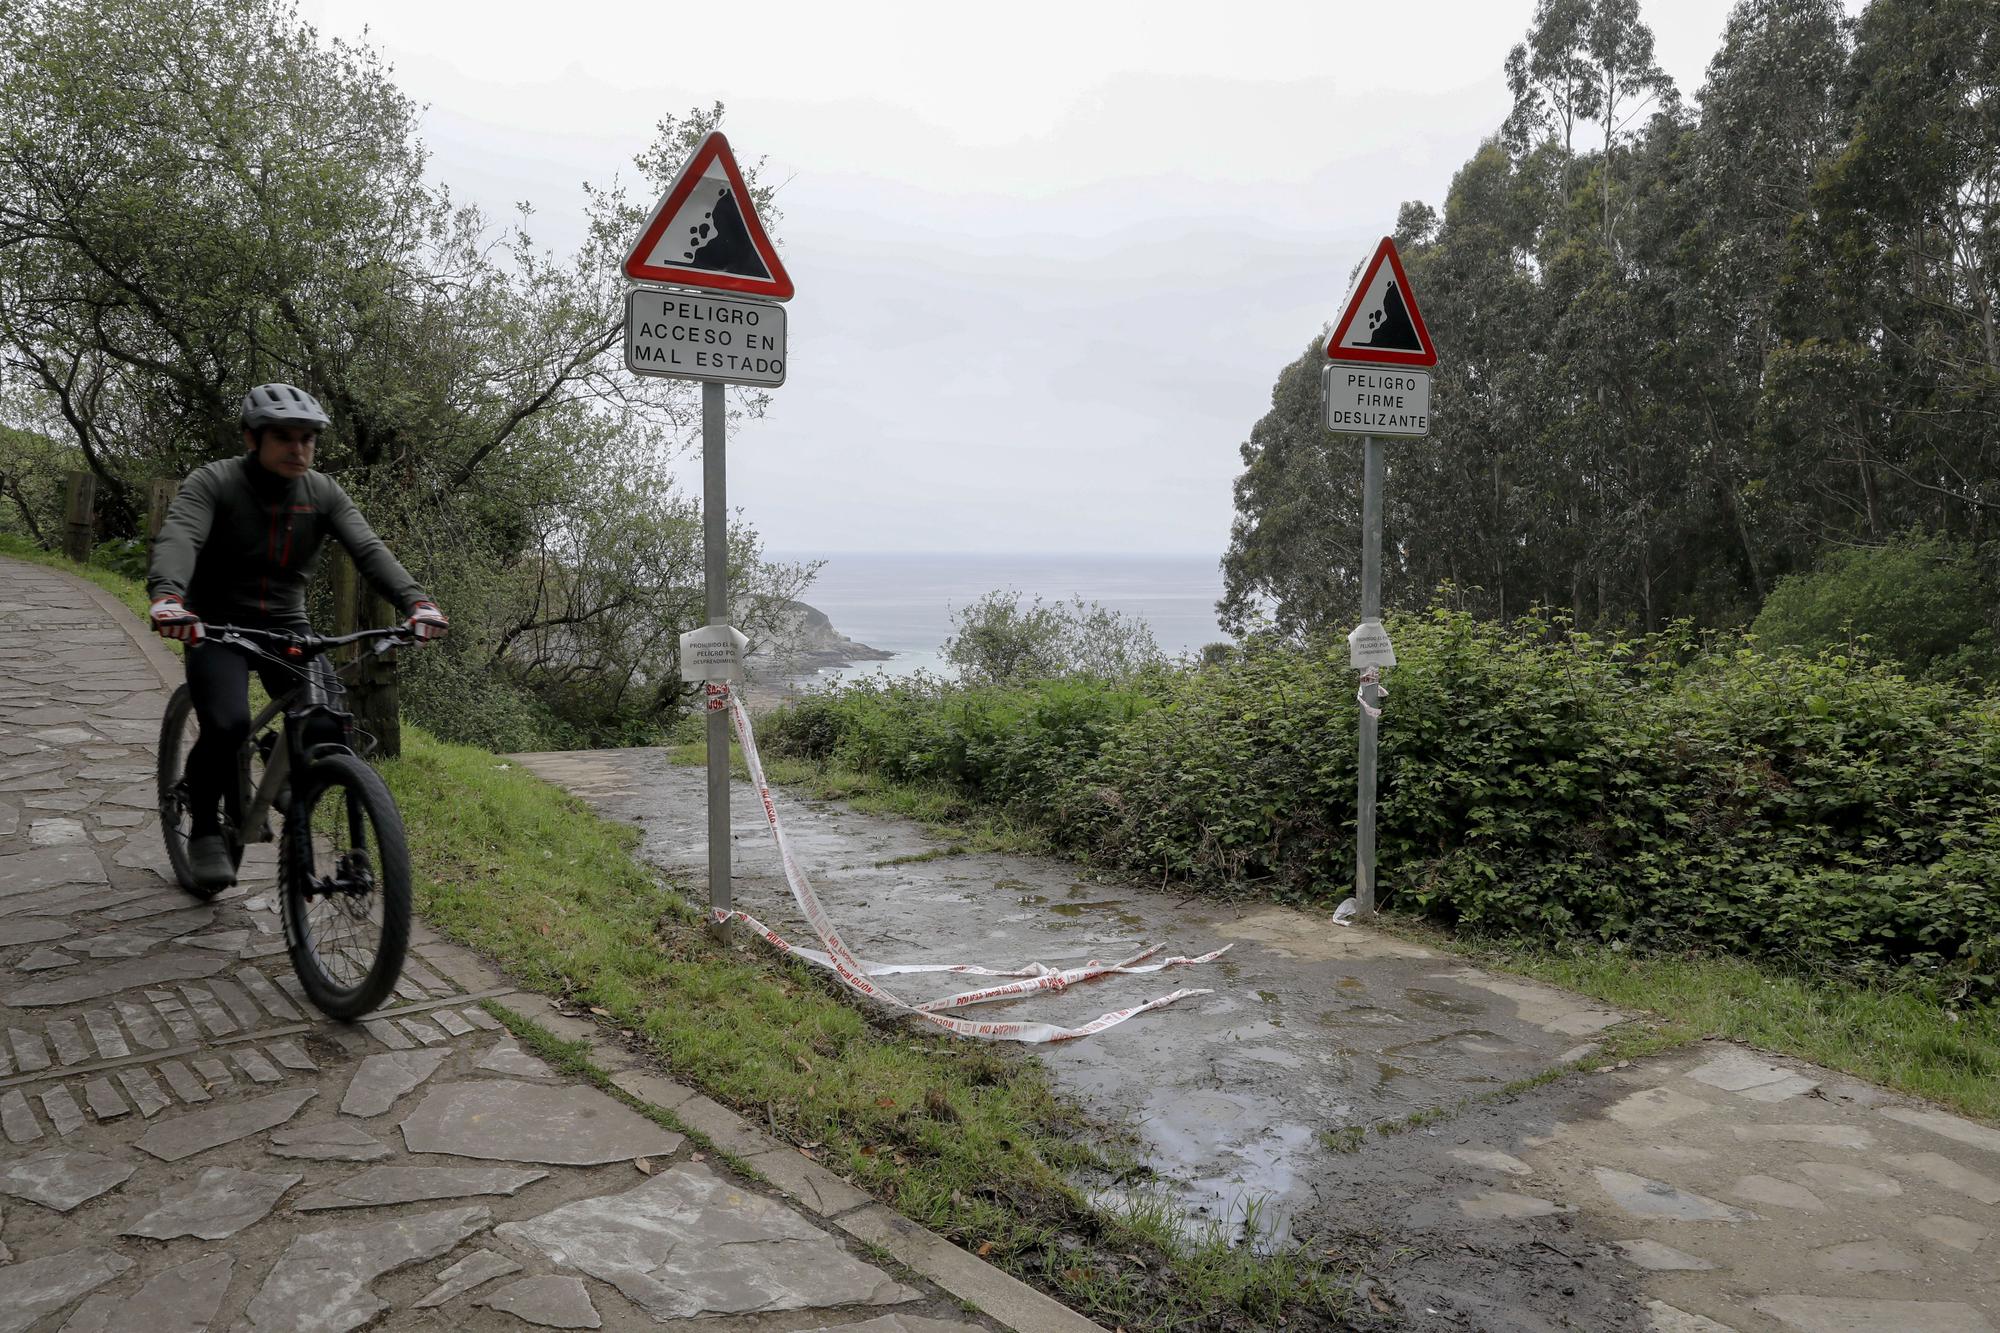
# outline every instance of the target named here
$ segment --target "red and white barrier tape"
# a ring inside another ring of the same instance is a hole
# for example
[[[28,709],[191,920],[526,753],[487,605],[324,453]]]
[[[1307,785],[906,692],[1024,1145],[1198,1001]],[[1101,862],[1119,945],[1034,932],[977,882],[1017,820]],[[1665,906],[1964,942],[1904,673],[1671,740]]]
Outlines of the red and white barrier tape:
[[[1377,699],[1385,699],[1389,692],[1386,687],[1380,685],[1380,670],[1375,667],[1368,667],[1362,672],[1356,694],[1357,702],[1362,710],[1371,718],[1378,719],[1382,716],[1383,709],[1371,704],[1367,696],[1367,688],[1371,685],[1377,686]]]
[[[1109,1012],[1081,1026],[1067,1027],[1041,1022],[984,1022],[948,1017],[938,1012],[1043,991],[1059,991],[1080,982],[1115,974],[1145,974],[1215,960],[1231,946],[1197,957],[1177,956],[1147,964],[1161,946],[1153,946],[1119,963],[1090,962],[1064,970],[1034,965],[1006,972],[972,965],[864,963],[845,944],[791,850],[757,751],[749,716],[735,690],[712,682],[707,687],[708,711],[730,710],[749,772],[773,835],[793,898],[823,945],[824,952],[794,946],[762,922],[740,911],[715,911],[717,922],[742,921],[777,949],[831,970],[849,989],[960,1036],[1038,1044],[1072,1040],[1096,1034],[1137,1015],[1210,990],[1185,988],[1125,1009]],[[915,1004],[902,1000],[871,979],[878,975],[942,972],[1018,979],[998,985]]]

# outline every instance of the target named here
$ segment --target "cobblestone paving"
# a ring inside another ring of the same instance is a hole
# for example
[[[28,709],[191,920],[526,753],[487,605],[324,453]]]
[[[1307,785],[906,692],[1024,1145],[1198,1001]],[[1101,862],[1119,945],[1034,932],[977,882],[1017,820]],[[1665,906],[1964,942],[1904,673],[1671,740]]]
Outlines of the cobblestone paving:
[[[480,1003],[510,990],[476,958],[422,931],[392,1003],[359,1027],[327,1023],[302,998],[284,951],[271,846],[251,848],[240,885],[213,904],[194,901],[171,882],[154,813],[154,746],[166,692],[150,653],[75,579],[0,558],[0,1330],[246,1330],[656,1328],[701,1315],[703,1330],[851,1330],[855,1333],[956,1333],[987,1327],[919,1278],[884,1268],[840,1231],[692,1150],[684,1139],[594,1088],[559,1076],[517,1047]]]

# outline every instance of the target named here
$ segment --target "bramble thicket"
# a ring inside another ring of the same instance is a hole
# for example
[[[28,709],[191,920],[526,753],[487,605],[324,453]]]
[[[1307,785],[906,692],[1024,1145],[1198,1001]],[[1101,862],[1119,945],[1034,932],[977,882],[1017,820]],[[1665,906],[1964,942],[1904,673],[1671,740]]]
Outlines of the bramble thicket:
[[[1678,625],[1643,637],[1594,636],[1533,615],[1504,628],[1460,610],[1391,618],[1398,657],[1383,731],[1379,885],[1384,905],[1484,934],[1725,950],[1867,976],[1922,974],[1955,996],[1993,995],[2000,966],[2000,700],[1952,683],[1916,682],[1863,650],[1809,658]],[[808,699],[777,715],[764,728],[772,752],[955,793],[967,809],[999,811],[1079,860],[1152,879],[1329,907],[1351,892],[1354,866],[1355,682],[1343,642],[1331,648],[1256,647],[1220,664],[1159,665],[1122,681],[1080,677],[973,687],[932,680],[859,684]]]

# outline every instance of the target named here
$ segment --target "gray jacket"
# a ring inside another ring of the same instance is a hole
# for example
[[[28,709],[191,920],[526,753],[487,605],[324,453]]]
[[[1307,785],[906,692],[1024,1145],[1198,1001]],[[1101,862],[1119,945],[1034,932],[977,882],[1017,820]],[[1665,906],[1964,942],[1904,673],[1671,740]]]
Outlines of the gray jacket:
[[[347,550],[362,575],[404,614],[427,595],[373,531],[345,491],[333,479],[315,471],[293,480],[269,472],[247,454],[197,468],[183,483],[154,544],[147,584],[149,595],[178,594],[191,612],[215,623],[252,625],[305,624],[305,592],[325,538],[330,534]]]

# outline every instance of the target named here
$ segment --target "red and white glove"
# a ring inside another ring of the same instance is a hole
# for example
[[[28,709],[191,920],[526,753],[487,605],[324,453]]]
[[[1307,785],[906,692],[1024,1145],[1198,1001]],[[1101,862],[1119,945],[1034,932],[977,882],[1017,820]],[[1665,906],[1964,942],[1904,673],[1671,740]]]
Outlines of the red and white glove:
[[[181,641],[191,645],[200,643],[205,635],[203,621],[185,608],[179,595],[166,594],[159,597],[151,605],[149,615],[151,625],[162,637]]]
[[[434,602],[423,600],[412,604],[406,626],[421,645],[446,636],[449,622]]]

